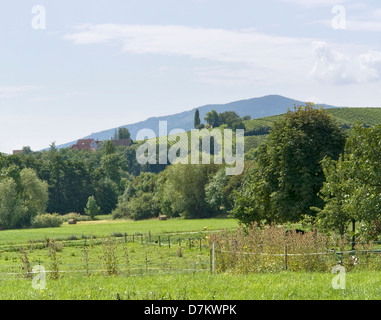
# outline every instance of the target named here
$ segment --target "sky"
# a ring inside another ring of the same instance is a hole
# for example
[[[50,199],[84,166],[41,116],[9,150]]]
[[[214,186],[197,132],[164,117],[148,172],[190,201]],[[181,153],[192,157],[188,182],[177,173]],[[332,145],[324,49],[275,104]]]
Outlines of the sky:
[[[57,0],[5,0],[0,7],[0,152],[9,153],[28,145],[34,150],[46,149],[53,141],[58,145],[86,136],[92,133],[144,120],[150,117],[173,114],[208,104],[218,104],[275,94],[298,100],[352,107],[381,107],[381,4],[379,0],[271,0],[263,1],[241,0]]]

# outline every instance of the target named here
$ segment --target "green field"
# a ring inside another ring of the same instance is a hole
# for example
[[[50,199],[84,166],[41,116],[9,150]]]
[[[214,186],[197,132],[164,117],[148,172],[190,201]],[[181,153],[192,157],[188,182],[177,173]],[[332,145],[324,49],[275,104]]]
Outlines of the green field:
[[[210,245],[208,239],[210,232],[217,232],[222,229],[235,229],[238,225],[236,221],[231,219],[183,220],[181,218],[164,221],[152,220],[137,222],[127,221],[100,220],[92,222],[80,222],[76,225],[65,224],[59,228],[43,229],[12,230],[0,232],[0,299],[63,299],[99,300],[103,299],[150,300],[160,299],[193,300],[237,300],[330,299],[379,299],[381,295],[381,272],[354,269],[346,274],[346,290],[333,290],[332,281],[335,275],[330,272],[268,272],[256,274],[233,274],[229,272],[212,274]],[[38,265],[43,266],[47,272],[45,290],[40,290],[32,287],[33,274],[28,273],[32,267]],[[48,238],[56,240],[49,244]]]
[[[231,300],[375,300],[381,299],[381,272],[354,272],[346,274],[346,290],[336,290],[332,288],[332,281],[335,275],[328,273],[300,273],[285,272],[276,274],[257,274],[233,276],[226,274],[220,274],[212,275],[207,273],[199,274],[158,275],[130,277],[111,276],[107,277],[99,275],[88,277],[78,275],[70,275],[57,280],[47,280],[46,290],[36,290],[32,288],[30,280],[1,280],[0,299],[58,299],[63,300],[67,299],[86,300],[117,300],[117,293],[120,299],[131,300]]]
[[[126,220],[105,220],[87,221],[79,222],[75,225],[70,225],[66,222],[59,228],[34,229],[14,230],[6,230],[0,231],[0,247],[12,244],[17,244],[26,243],[30,240],[43,240],[47,238],[66,238],[74,235],[78,237],[86,236],[107,237],[114,233],[127,233],[128,235],[137,234],[147,234],[151,232],[154,234],[201,232],[216,230],[235,228],[239,225],[235,219],[198,219],[185,221],[182,219],[172,219],[165,221],[158,221],[156,218],[151,220],[138,221]]]

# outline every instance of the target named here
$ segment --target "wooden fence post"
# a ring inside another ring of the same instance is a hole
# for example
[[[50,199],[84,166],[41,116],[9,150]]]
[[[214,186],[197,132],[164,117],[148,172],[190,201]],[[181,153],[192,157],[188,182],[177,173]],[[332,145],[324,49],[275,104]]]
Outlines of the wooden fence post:
[[[287,245],[285,245],[284,250],[284,257],[285,269],[287,272],[288,268],[287,253]]]
[[[213,269],[212,270],[213,275],[215,272],[215,245],[213,241],[212,250],[212,256],[213,260],[212,263],[213,261],[212,265]]]

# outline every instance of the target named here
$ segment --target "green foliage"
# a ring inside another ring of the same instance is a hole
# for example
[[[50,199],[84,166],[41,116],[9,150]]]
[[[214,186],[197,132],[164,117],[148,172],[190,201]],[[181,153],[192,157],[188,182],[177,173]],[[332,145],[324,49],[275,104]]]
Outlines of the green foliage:
[[[325,165],[327,182],[324,186],[322,194],[326,203],[324,209],[320,212],[319,216],[324,223],[333,224],[332,228],[341,226],[341,234],[344,230],[344,225],[353,220],[360,222],[361,226],[359,231],[360,236],[368,240],[376,238],[381,232],[380,221],[381,223],[381,166],[380,162],[381,156],[381,125],[368,128],[364,128],[359,125],[355,127],[346,144],[344,157],[335,162],[327,160]]]
[[[32,227],[35,228],[54,228],[59,227],[62,225],[63,221],[62,217],[58,214],[40,214],[35,217],[34,218],[32,222]]]
[[[12,166],[7,169],[2,171],[2,176],[0,179],[0,227],[7,229],[25,227],[30,226],[33,218],[39,213],[44,213],[47,205],[48,197],[48,186],[46,182],[40,180],[33,169],[26,168],[20,171],[14,166]]]
[[[165,199],[170,200],[172,211],[177,213],[186,218],[205,218],[211,215],[212,210],[205,199],[205,187],[209,180],[209,177],[216,172],[216,166],[212,165],[189,165],[177,164],[170,166],[167,170],[167,179],[165,185],[167,195]]]
[[[73,219],[75,219],[77,221],[90,221],[91,219],[91,217],[77,213],[74,213],[72,212],[61,216],[62,221],[64,222],[68,222],[68,220]]]
[[[194,127],[195,129],[199,129],[201,124],[200,116],[199,111],[200,110],[196,109],[194,119]]]
[[[225,124],[227,125],[227,127],[233,130],[241,129],[245,129],[245,126],[243,122],[243,118],[242,120],[237,113],[233,111],[226,111],[226,112],[219,114],[219,121],[220,125]]]
[[[325,180],[324,173],[320,162],[326,156],[336,160],[343,151],[345,140],[345,134],[335,123],[327,113],[311,104],[304,107],[297,107],[294,112],[289,111],[284,119],[275,123],[268,139],[259,147],[257,165],[247,176],[248,180],[244,183],[241,195],[237,197],[234,213],[235,217],[246,223],[253,221],[272,223],[298,222],[304,216],[313,216],[317,214],[310,207],[322,208],[324,204],[322,199],[317,195]]]
[[[324,173],[326,180],[323,184],[323,186],[319,194],[325,203],[324,208],[313,208],[318,212],[316,222],[318,228],[327,232],[334,231],[343,236],[348,232],[348,228],[353,217],[352,214],[345,210],[344,206],[349,193],[352,188],[347,165],[343,159],[341,158],[336,161],[326,158],[322,162]]]
[[[241,184],[242,180],[243,174],[235,176],[227,176],[225,171],[225,167],[221,167],[215,174],[211,176],[208,183],[205,187],[205,199],[208,204],[213,212],[214,213],[225,213],[229,212],[232,208],[234,203],[234,198],[235,196],[234,191],[238,189]]]
[[[118,202],[118,198],[120,194],[120,186],[116,183],[110,179],[106,178],[102,178],[94,183],[95,192],[94,196],[96,200],[100,207],[102,214],[110,214],[116,207]]]
[[[127,167],[126,160],[120,155],[116,153],[111,153],[113,154],[108,154],[104,155],[101,159],[101,167],[100,169],[105,177],[108,178],[113,181],[119,185],[121,181],[121,179],[125,171],[127,171]]]
[[[157,202],[152,193],[148,192],[144,192],[132,198],[128,204],[128,208],[129,212],[131,218],[135,220],[142,220],[151,218],[159,216],[159,207]]]
[[[22,227],[28,223],[27,219],[27,215],[26,208],[23,207],[22,200],[19,196],[17,192],[17,186],[15,181],[11,178],[0,179],[0,227],[4,229],[8,229]]]
[[[155,197],[155,191],[157,176],[152,173],[142,173],[132,181],[127,181],[127,182],[123,195],[119,197],[117,207],[112,213],[114,219],[119,218],[130,218],[136,220],[141,220],[159,216],[159,203],[157,197]]]
[[[220,121],[218,113],[214,110],[213,110],[210,112],[206,113],[205,120],[211,127],[215,128],[220,126]]]
[[[107,155],[111,155],[115,153],[116,151],[116,147],[112,141],[110,140],[108,140],[102,144],[104,144],[104,146],[102,146],[104,150],[106,156]]]
[[[28,219],[33,219],[38,213],[45,213],[49,197],[48,192],[48,186],[47,182],[40,180],[34,170],[29,168],[24,168],[20,173],[21,189],[22,191],[20,195],[23,202],[23,206],[27,209]]]
[[[86,215],[90,216],[92,220],[98,215],[100,214],[100,208],[97,204],[96,200],[94,196],[90,196],[88,199],[86,207],[84,210]]]
[[[48,154],[48,159],[43,165],[40,171],[40,175],[44,180],[48,182],[49,188],[49,198],[47,210],[49,212],[58,212],[61,214],[72,212],[78,212],[82,214],[88,198],[93,192],[93,186],[90,171],[85,163],[79,160],[65,159],[64,155],[61,154],[56,151],[56,152]]]
[[[220,114],[218,114],[215,110],[209,111],[211,112],[206,113],[205,120],[210,127],[215,128],[225,124],[229,128],[234,130],[241,129],[245,129],[245,125],[242,118],[235,112],[233,111],[227,111]],[[249,119],[246,115],[245,120]]]
[[[117,139],[120,140],[126,139],[130,139],[131,136],[129,130],[126,128],[122,127],[118,129]]]

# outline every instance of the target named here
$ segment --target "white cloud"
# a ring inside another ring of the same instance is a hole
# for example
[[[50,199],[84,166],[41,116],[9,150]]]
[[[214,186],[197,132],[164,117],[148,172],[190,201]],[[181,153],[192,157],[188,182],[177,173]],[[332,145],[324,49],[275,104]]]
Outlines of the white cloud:
[[[234,63],[240,63],[261,72],[254,76],[262,78],[270,72],[277,73],[277,79],[302,70],[310,69],[312,62],[312,52],[310,46],[312,39],[274,36],[252,30],[229,30],[223,29],[165,25],[128,25],[102,24],[100,25],[83,25],[76,28],[76,32],[65,35],[64,39],[79,45],[99,44],[108,45],[120,45],[124,52],[136,54],[156,54],[172,56],[184,56],[196,59],[204,59],[215,62]]]
[[[333,49],[326,42],[316,42],[315,45],[316,63],[310,74],[313,78],[327,83],[340,85],[344,84],[363,83],[375,82],[381,80],[381,52],[375,51],[371,51],[358,55],[352,56],[346,55]]]
[[[87,24],[76,28],[76,32],[65,35],[64,39],[79,45],[99,44],[104,45],[119,45],[124,52],[135,54],[153,54],[173,56],[183,56],[195,59],[205,59],[220,64],[216,66],[211,66],[195,69],[194,73],[196,81],[210,84],[236,86],[258,83],[275,85],[280,84],[297,85],[311,77],[316,80],[338,85],[379,81],[381,76],[380,63],[380,52],[371,51],[367,48],[352,44],[337,45],[341,50],[334,49],[326,43],[307,38],[280,37],[251,30],[228,30],[222,29],[164,25],[121,25],[111,24],[91,25]],[[311,43],[316,44],[311,49]]]
[[[321,6],[333,6],[342,4],[347,2],[349,0],[281,0],[282,2],[286,2],[290,3],[304,7],[312,7],[310,8]]]
[[[375,9],[373,12],[374,17],[379,18],[381,18],[381,8],[377,8],[379,9]]]
[[[347,30],[353,31],[357,31],[376,32],[381,32],[381,21],[376,21],[367,20],[369,21],[352,20],[348,20],[347,23]]]
[[[5,99],[14,98],[22,95],[28,92],[30,92],[41,88],[37,86],[25,85],[23,86],[0,86],[0,99]]]

